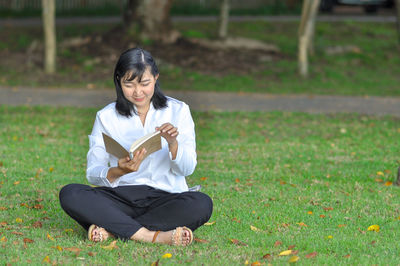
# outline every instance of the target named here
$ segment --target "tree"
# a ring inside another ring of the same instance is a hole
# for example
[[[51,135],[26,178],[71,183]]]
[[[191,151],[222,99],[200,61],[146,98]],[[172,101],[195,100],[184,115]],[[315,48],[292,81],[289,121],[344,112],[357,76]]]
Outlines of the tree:
[[[308,77],[308,52],[313,49],[312,41],[314,34],[316,16],[318,11],[319,3],[320,5],[320,0],[304,0],[302,10],[301,20],[299,28],[298,57],[299,68],[299,72],[302,77]]]
[[[400,0],[396,0],[397,20],[397,27],[399,42],[400,44]]]
[[[170,18],[170,11],[172,3],[172,0],[128,0],[126,8],[123,15],[125,25],[129,28],[138,26],[141,40],[147,39],[157,41],[164,43],[174,43],[180,36],[179,31],[173,30]]]
[[[219,29],[218,36],[220,39],[224,39],[227,37],[229,18],[230,0],[221,0],[221,5],[219,23]]]
[[[55,0],[42,0],[42,17],[44,32],[44,55],[45,59],[44,62],[44,66],[45,72],[50,74],[55,73],[56,69],[56,42],[55,19]]]

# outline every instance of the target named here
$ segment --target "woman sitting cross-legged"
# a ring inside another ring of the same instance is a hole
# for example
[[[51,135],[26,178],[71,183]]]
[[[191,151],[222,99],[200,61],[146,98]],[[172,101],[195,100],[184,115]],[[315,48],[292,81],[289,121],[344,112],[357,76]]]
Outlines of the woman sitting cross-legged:
[[[185,176],[192,174],[197,163],[194,125],[188,105],[180,101],[164,95],[160,90],[158,69],[150,53],[139,48],[133,48],[122,53],[115,67],[114,78],[117,100],[97,112],[92,132],[89,136],[89,150],[87,156],[87,180],[96,187],[80,184],[70,184],[63,187],[60,192],[60,203],[64,211],[88,231],[88,239],[96,242],[103,241],[110,237],[185,246],[189,245],[194,239],[192,232],[209,220],[212,213],[213,204],[211,198],[204,193],[188,191]],[[106,152],[102,132],[113,138],[128,150],[130,145],[137,139],[156,130],[160,131],[162,138],[162,149],[144,158],[146,153],[144,148],[135,153],[132,159],[128,157],[120,159]]]

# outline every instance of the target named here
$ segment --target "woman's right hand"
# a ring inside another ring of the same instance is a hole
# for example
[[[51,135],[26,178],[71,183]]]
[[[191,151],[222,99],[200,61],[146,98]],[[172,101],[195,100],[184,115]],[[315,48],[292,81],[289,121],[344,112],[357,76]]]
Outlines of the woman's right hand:
[[[145,148],[142,148],[142,149],[134,153],[134,155],[132,159],[131,160],[129,156],[119,159],[118,162],[118,168],[122,170],[125,174],[138,171],[139,168],[141,163],[142,162],[147,151],[146,152]]]

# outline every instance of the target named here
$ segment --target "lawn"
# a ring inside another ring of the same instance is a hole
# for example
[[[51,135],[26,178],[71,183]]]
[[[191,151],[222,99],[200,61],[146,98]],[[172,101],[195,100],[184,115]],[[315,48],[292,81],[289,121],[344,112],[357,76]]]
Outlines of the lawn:
[[[103,248],[112,243],[94,244],[85,239],[85,231],[64,214],[58,203],[58,192],[63,185],[74,182],[85,183],[85,159],[90,131],[95,117],[95,109],[39,107],[18,107],[0,106],[0,261],[13,264],[39,264],[43,262],[62,264],[110,265],[121,264],[149,265],[158,260],[160,264],[231,265],[259,263],[285,264],[292,259],[303,265],[317,264],[382,265],[397,265],[399,256],[400,188],[391,184],[395,179],[397,168],[400,164],[399,153],[400,122],[398,118],[352,115],[319,115],[279,112],[263,113],[193,112],[197,135],[198,163],[196,171],[186,179],[189,185],[201,184],[204,191],[214,199],[214,211],[209,224],[195,231],[195,237],[201,240],[186,248],[131,242],[116,241],[117,248]],[[367,230],[372,225],[379,225],[379,232]],[[287,256],[278,256],[282,252],[290,249],[293,253]],[[161,258],[165,253],[170,253],[172,258]]]
[[[243,66],[240,61],[228,65],[235,70],[214,69],[216,62],[201,61],[203,57],[212,58],[208,53],[220,54],[212,50],[195,58],[193,67],[183,66],[159,57],[160,48],[156,48],[150,43],[140,45],[152,51],[160,65],[162,85],[164,89],[173,90],[255,92],[282,94],[300,94],[400,96],[400,48],[395,23],[357,22],[348,21],[338,22],[318,22],[316,26],[315,47],[315,54],[310,57],[310,79],[301,79],[297,73],[297,22],[274,22],[257,21],[253,22],[230,22],[229,29],[229,36],[251,38],[275,45],[281,50],[275,55],[261,53],[248,55],[254,69],[247,64]],[[133,33],[123,35],[120,42],[107,46],[105,41],[96,42],[96,37],[91,38],[94,44],[89,47],[58,47],[58,73],[52,77],[44,75],[41,68],[42,52],[38,47],[33,54],[27,53],[35,39],[40,41],[43,34],[40,27],[1,27],[0,32],[0,86],[62,87],[73,88],[113,88],[112,74],[117,57],[123,50],[135,45]],[[71,25],[57,27],[57,39],[60,44],[71,38],[102,35],[108,32],[108,39],[114,34],[111,29],[116,25]],[[173,26],[187,38],[216,38],[217,22],[176,22]],[[175,59],[183,56],[182,45],[174,48],[168,47],[175,53]],[[210,66],[209,72],[199,69],[199,65]],[[336,51],[349,49],[335,54],[327,53],[328,49]],[[240,57],[242,50],[227,55]],[[228,59],[225,55],[220,61]],[[186,52],[190,53],[190,48],[186,48]]]

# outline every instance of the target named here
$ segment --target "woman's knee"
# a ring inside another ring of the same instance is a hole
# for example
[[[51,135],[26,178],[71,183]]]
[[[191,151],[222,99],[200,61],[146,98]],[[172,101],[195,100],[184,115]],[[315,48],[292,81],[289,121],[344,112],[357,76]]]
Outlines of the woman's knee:
[[[65,209],[70,207],[70,206],[75,204],[75,203],[80,201],[79,196],[78,197],[79,191],[80,191],[87,186],[80,184],[69,184],[65,186],[60,190],[59,194],[59,198],[61,206]]]
[[[189,192],[191,197],[194,199],[193,206],[192,204],[191,211],[192,213],[196,213],[206,222],[208,221],[212,214],[213,208],[213,202],[211,198],[206,194],[201,192]]]

